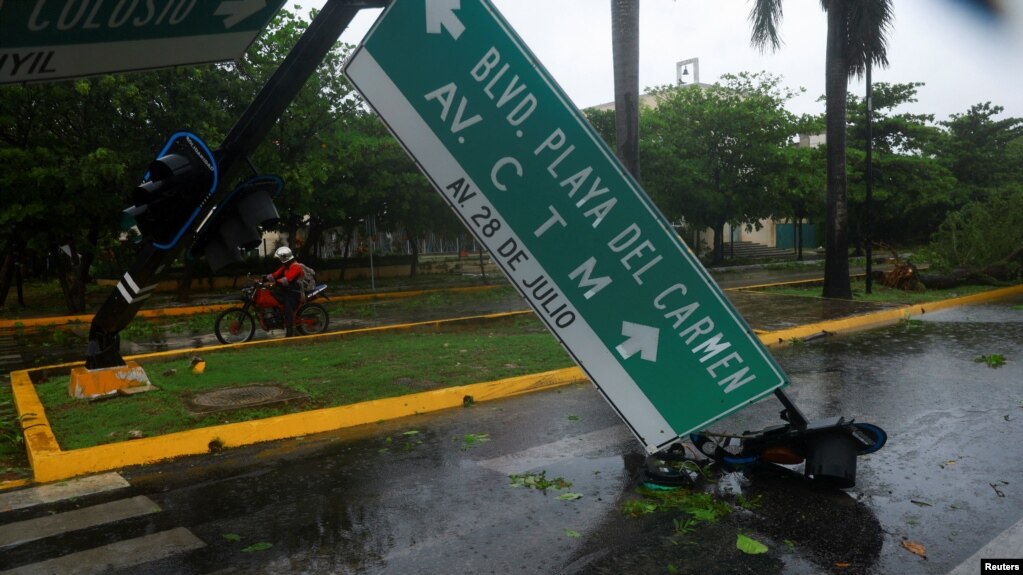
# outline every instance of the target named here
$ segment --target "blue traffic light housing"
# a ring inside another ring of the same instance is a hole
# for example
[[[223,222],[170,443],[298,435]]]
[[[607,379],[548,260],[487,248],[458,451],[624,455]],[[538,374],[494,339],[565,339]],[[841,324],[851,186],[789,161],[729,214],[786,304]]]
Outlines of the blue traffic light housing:
[[[132,206],[122,213],[122,227],[135,223],[144,238],[149,239],[155,248],[162,250],[169,250],[177,246],[187,230],[191,227],[215,192],[219,183],[219,170],[213,153],[205,142],[193,133],[183,131],[173,134],[150,166],[142,181],[132,193]]]

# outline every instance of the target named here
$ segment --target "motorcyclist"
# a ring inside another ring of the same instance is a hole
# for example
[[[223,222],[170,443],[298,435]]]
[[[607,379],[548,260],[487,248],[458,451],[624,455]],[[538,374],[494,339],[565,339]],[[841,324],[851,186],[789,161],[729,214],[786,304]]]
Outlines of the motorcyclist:
[[[286,337],[294,336],[294,313],[298,306],[302,295],[300,281],[304,274],[302,267],[298,263],[289,247],[285,246],[277,249],[274,257],[281,262],[281,266],[275,271],[267,276],[267,280],[273,280],[275,284],[273,292],[275,296],[284,306],[284,310]]]

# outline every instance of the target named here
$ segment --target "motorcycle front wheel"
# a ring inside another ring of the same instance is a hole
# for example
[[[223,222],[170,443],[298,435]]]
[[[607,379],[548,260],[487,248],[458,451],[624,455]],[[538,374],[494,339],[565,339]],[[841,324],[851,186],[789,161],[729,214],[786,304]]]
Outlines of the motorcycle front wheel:
[[[296,314],[296,326],[299,333],[303,335],[307,335],[323,333],[327,330],[329,323],[329,318],[328,313],[324,307],[318,304],[310,303],[299,308]]]
[[[218,340],[225,344],[230,344],[246,342],[252,339],[255,329],[255,322],[252,316],[244,310],[245,309],[240,307],[226,310],[219,314],[215,321],[215,333]]]

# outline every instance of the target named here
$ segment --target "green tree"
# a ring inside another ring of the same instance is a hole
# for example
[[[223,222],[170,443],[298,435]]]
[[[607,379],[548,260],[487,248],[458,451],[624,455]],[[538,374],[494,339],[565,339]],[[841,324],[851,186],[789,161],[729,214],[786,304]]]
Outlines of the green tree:
[[[604,109],[590,108],[583,111],[585,117],[590,124],[609,148],[613,150],[616,144],[615,113],[615,109]]]
[[[823,204],[826,178],[823,149],[791,145],[780,149],[780,166],[771,176],[771,188],[777,192],[777,202],[773,215],[778,218],[786,217],[793,222],[794,242],[797,260],[803,260],[802,246],[803,242],[802,232],[804,221],[818,219],[823,213]]]
[[[689,226],[709,227],[715,230],[713,263],[723,261],[723,233],[725,224],[757,226],[760,219],[773,215],[777,207],[776,179],[772,175],[783,166],[782,154],[795,132],[794,118],[783,107],[794,93],[781,87],[779,79],[765,73],[744,74],[723,76],[725,83],[708,88],[671,86],[655,89],[657,107],[644,110],[642,150],[645,168],[644,187],[671,220],[683,219]]]
[[[1015,185],[993,192],[982,202],[972,202],[960,209],[950,213],[933,237],[931,247],[938,257],[936,268],[953,271],[949,276],[939,278],[945,282],[955,282],[967,278],[977,281],[1016,281],[1023,275],[1023,185]]]
[[[850,299],[852,295],[849,277],[848,253],[849,239],[846,164],[846,111],[849,76],[863,74],[869,63],[887,66],[887,33],[893,19],[892,0],[821,0],[822,8],[827,12],[826,83],[827,187],[826,254],[823,296],[828,297]],[[776,50],[781,46],[779,27],[783,13],[781,0],[754,0],[750,15],[752,27],[752,44],[762,48],[769,46]]]
[[[337,42],[271,130],[266,139],[253,153],[253,161],[260,171],[279,174],[285,182],[285,189],[277,203],[282,217],[281,228],[291,239],[292,247],[300,229],[305,228],[305,240],[297,255],[300,259],[309,259],[323,232],[348,216],[339,199],[351,199],[332,188],[328,182],[339,182],[350,160],[344,156],[344,130],[360,112],[360,100],[340,70],[352,47]],[[283,9],[242,59],[232,68],[239,81],[238,92],[244,96],[244,101],[250,101],[275,71],[309,26],[309,20]]]
[[[926,152],[941,135],[933,124],[933,115],[897,112],[898,107],[915,102],[920,83],[891,84],[882,82],[873,85],[873,117],[872,128],[873,158],[873,202],[871,218],[873,222],[873,239],[892,245],[925,242],[943,220],[947,212],[962,205],[956,198],[955,180],[941,162]],[[854,243],[859,246],[865,234],[862,224],[866,220],[865,189],[866,106],[864,100],[849,95],[849,146],[847,152],[850,169],[849,201]]]
[[[994,191],[1023,180],[1023,118],[997,118],[1005,111],[1002,107],[986,102],[974,105],[965,113],[951,115],[948,121],[941,122],[945,136],[935,140],[931,150],[941,163],[949,169],[960,185],[965,201],[981,201]]]
[[[461,226],[443,200],[375,114],[363,112],[350,119],[337,131],[336,157],[344,158],[344,162],[339,162],[326,183],[324,196],[329,196],[338,205],[334,213],[342,216],[332,224],[343,229],[346,246],[354,230],[367,218],[373,218],[379,230],[405,233],[412,247],[413,262],[410,274],[416,275],[418,267],[418,239],[428,231],[457,233]]]
[[[987,102],[973,106],[965,113],[952,115],[949,120],[941,123],[942,135],[934,141],[931,150],[942,165],[948,168],[957,182],[956,209],[950,212],[932,238],[931,247],[937,256],[936,267],[955,271],[944,277],[937,277],[937,281],[953,283],[968,278],[974,280],[1016,280],[1023,275],[1023,152],[1023,118],[998,118],[1004,109]]]
[[[54,83],[0,87],[0,157],[21,168],[0,173],[0,184],[5,200],[0,207],[0,221],[5,224],[0,234],[0,243],[7,249],[47,256],[53,263],[69,311],[78,312],[84,308],[84,292],[99,242],[117,233],[116,218],[162,142],[173,131],[184,127],[216,133],[225,124],[216,96],[222,85],[221,76],[210,66],[101,77]],[[0,289],[4,294],[11,278],[6,273],[0,279]],[[198,86],[212,94],[205,100]]]

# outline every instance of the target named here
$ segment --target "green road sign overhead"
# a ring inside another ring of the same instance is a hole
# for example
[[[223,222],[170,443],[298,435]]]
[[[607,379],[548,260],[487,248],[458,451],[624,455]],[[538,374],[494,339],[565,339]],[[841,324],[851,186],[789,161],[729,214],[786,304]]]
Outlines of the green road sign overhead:
[[[384,12],[346,65],[346,74],[384,120],[463,221],[491,253],[498,264],[651,453],[787,384],[787,378],[678,235],[488,0],[395,0]]]
[[[63,79],[98,74],[238,59],[286,0],[0,0],[0,84]]]

